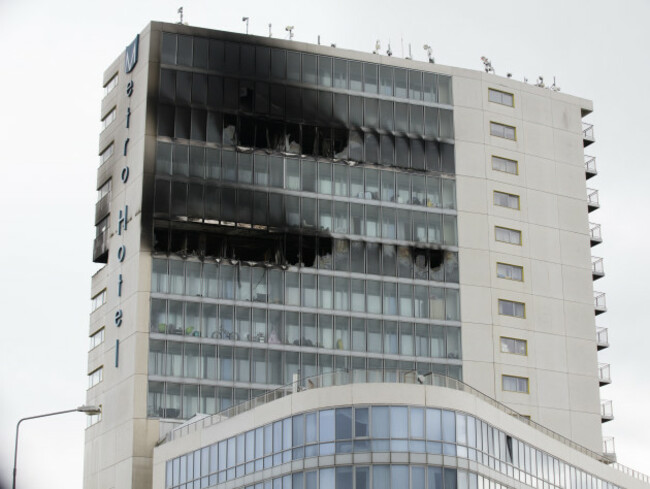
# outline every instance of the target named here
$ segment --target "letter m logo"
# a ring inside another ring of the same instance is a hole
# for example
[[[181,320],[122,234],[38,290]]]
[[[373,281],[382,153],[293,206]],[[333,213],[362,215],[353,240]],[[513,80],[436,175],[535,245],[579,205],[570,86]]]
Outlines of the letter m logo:
[[[132,71],[136,64],[138,60],[138,53],[139,37],[139,33],[132,43],[127,46],[125,52],[125,72],[128,73]]]

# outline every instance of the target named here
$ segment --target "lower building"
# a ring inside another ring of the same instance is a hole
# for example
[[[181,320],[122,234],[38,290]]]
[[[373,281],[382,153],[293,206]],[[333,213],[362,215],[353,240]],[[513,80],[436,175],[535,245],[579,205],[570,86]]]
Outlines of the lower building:
[[[623,473],[605,457],[535,423],[461,382],[438,375],[420,376],[413,372],[395,372],[388,383],[365,382],[367,377],[357,372],[332,374],[311,379],[271,393],[217,415],[194,418],[181,425],[161,425],[162,430],[171,428],[154,450],[152,487],[170,489],[208,488],[285,489],[498,489],[519,487],[577,489],[648,488],[647,476],[632,472]]]

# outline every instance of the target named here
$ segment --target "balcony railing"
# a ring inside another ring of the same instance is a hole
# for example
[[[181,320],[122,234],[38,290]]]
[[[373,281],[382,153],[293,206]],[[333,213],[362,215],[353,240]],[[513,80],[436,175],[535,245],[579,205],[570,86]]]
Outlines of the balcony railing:
[[[587,197],[588,211],[591,212],[599,208],[600,207],[599,200],[599,193],[597,189],[587,188]]]
[[[592,256],[592,277],[594,281],[605,276],[604,267],[604,263],[603,258]]]
[[[594,291],[594,300],[595,314],[597,315],[603,313],[607,311],[606,300],[606,293]]]
[[[597,175],[596,157],[587,155],[584,155],[584,159],[586,179],[588,179],[596,175]]]
[[[339,370],[315,376],[300,379],[295,374],[294,382],[263,394],[252,399],[226,409],[214,415],[199,415],[183,423],[179,424],[165,435],[165,441],[169,442],[180,438],[271,402],[302,391],[327,387],[371,383],[398,383],[435,386],[465,392],[470,394],[508,415],[512,416],[531,427],[571,448],[576,450],[603,463],[612,463],[610,459],[583,446],[521,415],[512,409],[466,384],[461,381],[433,372],[422,375],[418,375],[417,371],[393,370],[369,370]],[[390,388],[390,386],[378,386],[378,388]]]
[[[597,327],[597,350],[601,350],[609,347],[608,334],[608,328],[603,327],[599,327],[598,329]]]
[[[585,147],[595,142],[594,129],[594,128],[593,124],[583,123],[583,146]]]
[[[589,222],[590,230],[590,243],[592,247],[598,244],[602,243],[603,239],[602,238],[602,233],[601,224],[593,223]]]
[[[599,363],[598,367],[598,371],[599,385],[602,386],[607,385],[611,383],[610,364],[604,363]]]
[[[613,405],[611,400],[601,400],[601,418],[603,423],[610,421],[614,419],[613,410]]]
[[[604,437],[603,440],[603,455],[612,462],[616,462],[616,457],[614,441],[614,437]]]

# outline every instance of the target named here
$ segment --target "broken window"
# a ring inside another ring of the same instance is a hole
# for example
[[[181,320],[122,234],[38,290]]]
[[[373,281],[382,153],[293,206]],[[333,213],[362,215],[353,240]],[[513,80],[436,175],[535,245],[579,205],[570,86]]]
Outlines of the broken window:
[[[242,116],[240,117],[239,142],[240,145],[246,147],[251,148],[255,146],[255,129],[256,122],[254,118]]]

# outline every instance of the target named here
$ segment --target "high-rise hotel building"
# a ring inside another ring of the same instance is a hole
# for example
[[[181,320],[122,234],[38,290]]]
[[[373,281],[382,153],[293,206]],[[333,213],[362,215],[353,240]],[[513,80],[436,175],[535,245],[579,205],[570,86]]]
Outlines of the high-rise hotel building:
[[[597,194],[586,190],[586,179],[595,174],[594,161],[583,154],[594,135],[581,119],[593,109],[590,101],[486,73],[317,45],[152,22],[105,71],[93,258],[104,265],[93,277],[87,400],[104,408],[87,429],[84,485],[88,489],[135,488],[386,488],[473,489],[518,488],[601,489],[648,486],[642,475],[617,470],[602,443],[601,423],[612,418],[610,405],[601,408],[600,386],[610,381],[596,351],[607,346],[606,330],[596,328],[595,315],[605,311],[601,296],[594,296],[593,280],[602,276],[602,262],[591,257],[591,247],[599,242],[599,228],[589,223],[588,212],[598,207]]]

